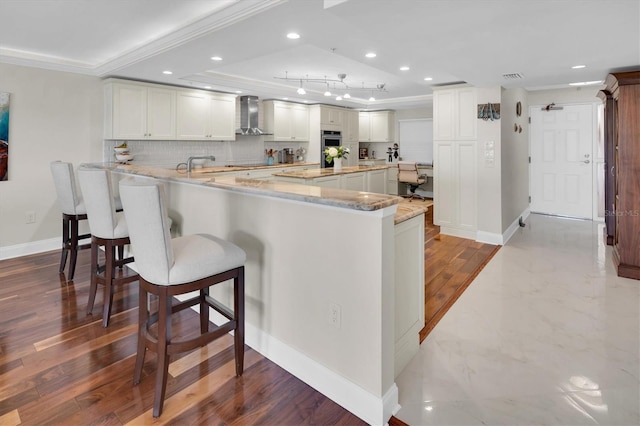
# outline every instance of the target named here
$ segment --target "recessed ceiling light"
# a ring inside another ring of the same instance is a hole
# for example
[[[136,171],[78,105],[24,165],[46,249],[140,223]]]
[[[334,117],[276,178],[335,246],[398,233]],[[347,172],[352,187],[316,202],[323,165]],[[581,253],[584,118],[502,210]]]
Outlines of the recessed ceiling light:
[[[292,39],[299,39],[300,37],[301,36],[297,33],[292,32],[287,34],[287,38]]]
[[[205,89],[210,89],[213,87],[211,86],[204,86]]]
[[[599,80],[595,81],[591,81],[579,82],[569,83],[569,85],[574,86],[580,86],[593,85],[602,83],[602,80]]]
[[[287,100],[290,98],[287,97],[283,97],[282,100]]]
[[[210,59],[214,61],[220,61],[223,59],[219,56],[212,56]]]
[[[236,90],[235,93],[240,94],[243,92],[239,90]]]
[[[169,75],[173,74],[173,72],[168,70],[164,70],[166,71],[163,71],[163,74]]]
[[[571,67],[573,68],[571,69],[581,69],[586,67],[586,65],[576,65]]]
[[[431,81],[434,79],[431,77],[425,77],[424,80],[427,81]]]
[[[410,70],[410,67],[406,66],[403,66],[401,67],[400,68],[401,71],[406,71]]]
[[[378,55],[375,54],[377,53],[372,52],[366,53],[365,57],[366,56],[368,58],[374,58]]]

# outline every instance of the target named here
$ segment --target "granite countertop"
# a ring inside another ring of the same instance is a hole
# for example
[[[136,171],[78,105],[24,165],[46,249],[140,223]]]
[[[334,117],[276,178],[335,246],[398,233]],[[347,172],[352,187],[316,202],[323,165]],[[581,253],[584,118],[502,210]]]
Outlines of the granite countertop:
[[[84,164],[85,167],[106,168],[118,173],[150,177],[168,181],[205,186],[239,192],[287,199],[363,211],[373,211],[398,204],[401,198],[393,195],[389,195],[327,188],[287,182],[283,182],[246,178],[234,176],[226,176],[216,167],[200,169],[188,175],[183,171],[179,172],[174,169],[170,169],[159,167],[110,163],[94,163],[92,164]],[[223,170],[234,169],[225,166]]]
[[[277,163],[272,165],[260,164],[231,165],[196,168],[192,169],[192,174],[213,173],[217,173],[241,171],[258,170],[279,169],[293,167],[302,167],[306,166],[315,167],[319,167],[319,163],[298,162],[296,163]],[[182,173],[186,173],[186,169],[182,169]]]
[[[415,201],[410,203],[406,202],[399,202],[397,210],[394,219],[395,224],[401,223],[414,217],[422,214],[426,213],[433,203],[430,199],[425,201]]]
[[[296,170],[274,173],[274,176],[303,179],[311,179],[328,176],[347,174],[377,170],[386,169],[390,167],[389,165],[361,165],[355,166],[343,167],[342,171],[336,172],[332,167],[303,170]]]

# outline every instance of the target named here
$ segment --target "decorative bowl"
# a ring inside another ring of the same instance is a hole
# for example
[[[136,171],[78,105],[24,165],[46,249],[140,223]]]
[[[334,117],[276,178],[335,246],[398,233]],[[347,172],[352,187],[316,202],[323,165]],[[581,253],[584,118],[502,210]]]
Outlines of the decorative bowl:
[[[205,163],[206,163],[207,159],[192,159],[191,163],[194,168],[202,168]]]
[[[133,155],[129,154],[118,154],[118,152],[115,156],[118,161],[120,161],[125,162],[130,160],[133,159]]]
[[[126,153],[128,151],[128,147],[115,147],[114,150],[117,154]]]

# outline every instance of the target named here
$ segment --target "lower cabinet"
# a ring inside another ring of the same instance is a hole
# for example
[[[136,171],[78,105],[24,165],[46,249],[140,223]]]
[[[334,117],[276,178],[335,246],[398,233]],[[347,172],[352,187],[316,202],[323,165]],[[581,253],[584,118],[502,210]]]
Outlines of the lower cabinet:
[[[476,141],[434,141],[434,183],[433,187],[434,193],[434,223],[446,229],[446,234],[475,239],[475,232],[477,228],[476,217],[477,202]]]
[[[367,172],[367,192],[379,193],[386,194],[387,179],[388,169],[381,169]]]
[[[308,184],[325,188],[341,189],[341,175],[333,175],[331,176],[327,176],[315,178],[310,181],[307,181]]]
[[[395,341],[395,350],[394,377],[397,377],[419,350],[419,332],[424,326],[425,293],[424,280],[424,215],[420,215],[395,225],[394,239],[395,243],[394,301],[395,305],[394,323]]]
[[[358,191],[366,191],[367,185],[367,177],[365,173],[353,173],[351,174],[347,174],[343,175],[343,186],[342,184],[343,189]],[[374,190],[370,192],[375,192]]]

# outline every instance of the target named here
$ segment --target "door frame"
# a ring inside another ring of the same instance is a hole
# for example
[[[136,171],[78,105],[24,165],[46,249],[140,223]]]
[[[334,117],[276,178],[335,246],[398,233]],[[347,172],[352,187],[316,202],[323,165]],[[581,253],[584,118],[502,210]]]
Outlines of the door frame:
[[[604,217],[598,215],[598,185],[597,173],[599,168],[603,167],[604,161],[604,156],[601,157],[597,156],[598,150],[598,143],[601,137],[601,132],[598,130],[603,126],[600,122],[601,114],[598,114],[598,109],[601,104],[598,100],[593,102],[569,102],[556,104],[557,107],[580,106],[588,105],[592,107],[592,151],[591,173],[592,185],[592,197],[591,220],[598,222],[604,222]],[[529,199],[531,199],[532,191],[532,172],[531,153],[532,139],[531,121],[532,111],[547,106],[547,104],[530,104],[528,112],[529,131],[528,140],[528,150],[529,162],[528,166],[529,184]],[[531,206],[531,202],[529,202],[529,209]]]

